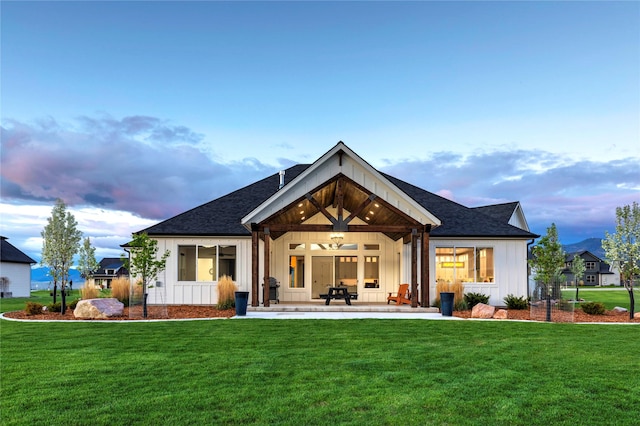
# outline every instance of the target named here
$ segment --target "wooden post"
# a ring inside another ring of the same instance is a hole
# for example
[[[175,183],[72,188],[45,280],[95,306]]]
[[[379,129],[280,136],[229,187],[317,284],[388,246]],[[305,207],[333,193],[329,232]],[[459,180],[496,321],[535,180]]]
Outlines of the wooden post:
[[[421,307],[430,307],[430,287],[429,283],[430,267],[429,250],[430,252],[429,232],[430,228],[429,226],[422,232],[421,239],[421,287]]]
[[[252,224],[252,291],[252,306],[255,307],[259,306],[259,233],[258,228],[256,224]]]
[[[418,237],[416,229],[413,229],[411,236],[411,307],[415,309],[418,305],[418,297],[417,293],[418,289],[417,278],[417,239]]]
[[[263,294],[263,307],[270,307],[269,300],[269,291],[270,263],[270,235],[269,228],[265,228],[264,233],[264,261]]]

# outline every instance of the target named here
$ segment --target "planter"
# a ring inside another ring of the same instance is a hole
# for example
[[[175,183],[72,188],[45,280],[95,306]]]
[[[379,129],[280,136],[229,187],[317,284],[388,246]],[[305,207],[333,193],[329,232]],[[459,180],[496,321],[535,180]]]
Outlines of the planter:
[[[454,292],[440,292],[441,311],[442,316],[452,316],[453,312],[454,296]]]
[[[237,291],[233,294],[235,294],[235,307],[237,316],[245,316],[247,311],[247,306],[248,302],[249,292],[243,291]]]

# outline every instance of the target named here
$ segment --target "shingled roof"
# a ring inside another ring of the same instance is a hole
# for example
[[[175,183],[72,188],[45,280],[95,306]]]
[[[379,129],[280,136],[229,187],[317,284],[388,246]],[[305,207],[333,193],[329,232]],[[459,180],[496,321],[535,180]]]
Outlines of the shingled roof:
[[[33,264],[38,263],[7,241],[7,237],[0,236],[1,241],[0,254],[0,261],[4,262],[15,263],[20,263]]]
[[[165,236],[249,236],[250,232],[241,224],[241,219],[277,192],[279,185],[279,173],[275,174],[238,190],[140,231],[150,235]],[[533,239],[539,236],[508,224],[508,219],[497,218],[490,214],[483,213],[481,209],[466,207],[386,174],[380,173],[387,179],[414,200],[442,221],[442,225],[433,229],[430,235],[434,237],[488,237]],[[286,185],[307,169],[310,165],[301,163],[286,170]]]
[[[472,209],[483,213],[503,222],[508,223],[513,215],[519,203],[517,202],[510,202],[508,203],[498,204],[476,207]]]

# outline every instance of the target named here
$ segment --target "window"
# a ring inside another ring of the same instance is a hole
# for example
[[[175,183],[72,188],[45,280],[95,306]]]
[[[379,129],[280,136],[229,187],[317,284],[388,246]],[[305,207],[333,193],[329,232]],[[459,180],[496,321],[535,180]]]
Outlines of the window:
[[[224,246],[220,245],[202,246],[178,246],[178,281],[189,281],[208,282],[217,281],[222,275],[228,275],[235,281],[236,250],[236,246]]]
[[[596,282],[595,275],[587,275],[585,278],[587,283],[594,284]]]
[[[305,288],[304,277],[304,256],[293,255],[288,258],[290,259],[289,264],[290,268],[289,275],[289,288]]]
[[[365,288],[379,288],[379,256],[364,256],[364,278]]]
[[[436,280],[452,283],[457,282],[485,282],[489,283],[494,281],[494,265],[493,248],[487,247],[436,247]]]
[[[590,261],[586,261],[585,264],[585,269],[588,270],[595,270],[596,268],[596,262]]]

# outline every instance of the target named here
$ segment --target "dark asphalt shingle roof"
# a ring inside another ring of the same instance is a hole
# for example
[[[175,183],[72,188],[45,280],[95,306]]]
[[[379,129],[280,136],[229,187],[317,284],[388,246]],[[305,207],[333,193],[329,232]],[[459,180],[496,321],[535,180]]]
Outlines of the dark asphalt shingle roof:
[[[17,263],[35,264],[37,262],[8,242],[6,237],[1,236],[0,257],[0,261],[4,262]]]
[[[494,218],[503,222],[508,223],[512,216],[515,210],[518,205],[518,202],[512,202],[508,203],[499,204],[483,206],[472,208],[475,210],[490,216]]]
[[[250,232],[240,223],[241,219],[278,191],[279,181],[279,174],[277,173],[259,181],[152,226],[139,232],[146,232],[150,235],[236,236],[249,236]],[[431,235],[435,237],[501,237],[533,239],[539,236],[507,224],[508,220],[499,220],[476,209],[466,207],[386,174],[380,173],[427,210],[431,212],[442,221],[442,225],[432,230]],[[286,170],[286,185],[307,169],[310,165],[296,165]]]

